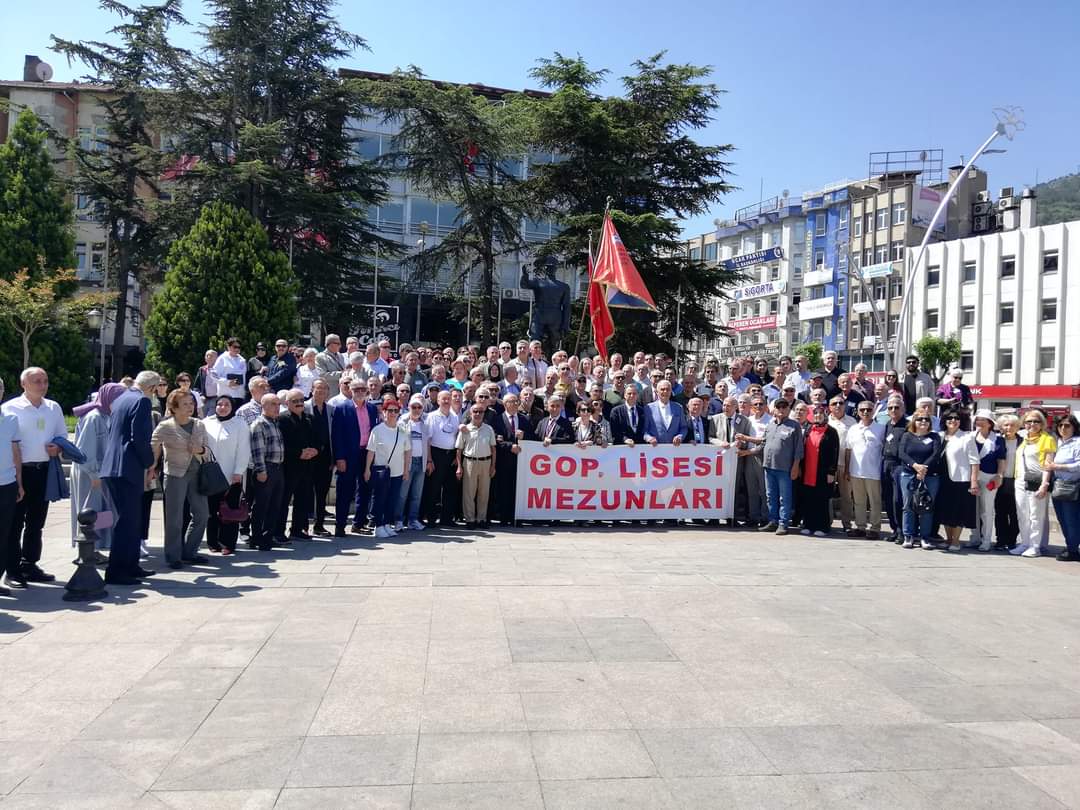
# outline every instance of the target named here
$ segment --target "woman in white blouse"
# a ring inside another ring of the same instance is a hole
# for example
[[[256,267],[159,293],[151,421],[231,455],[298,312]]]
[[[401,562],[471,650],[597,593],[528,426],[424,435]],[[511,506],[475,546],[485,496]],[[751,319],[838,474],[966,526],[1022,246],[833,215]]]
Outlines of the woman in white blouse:
[[[321,377],[321,373],[316,364],[317,351],[310,347],[304,350],[300,364],[298,366],[296,376],[296,387],[303,392],[305,400],[311,398],[312,387],[315,381]]]
[[[238,407],[244,400],[246,391],[245,387],[248,368],[246,359],[240,355],[241,344],[238,338],[232,337],[227,340],[227,352],[218,356],[211,370],[210,374],[217,383],[217,396],[228,396],[234,400],[234,407]],[[207,409],[210,407],[208,402]]]
[[[206,531],[207,545],[212,551],[227,555],[234,554],[238,538],[239,522],[221,522],[219,513],[223,502],[234,509],[240,506],[244,478],[250,458],[250,430],[243,420],[234,418],[235,411],[232,400],[227,397],[218,397],[214,415],[203,423],[206,433],[208,447],[230,483],[230,488],[224,493],[208,497],[209,514]]]

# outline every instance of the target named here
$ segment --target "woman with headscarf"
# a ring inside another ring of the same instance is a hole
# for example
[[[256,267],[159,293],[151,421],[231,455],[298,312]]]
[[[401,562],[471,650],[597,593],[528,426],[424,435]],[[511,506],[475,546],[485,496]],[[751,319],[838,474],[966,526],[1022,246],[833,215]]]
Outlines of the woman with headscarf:
[[[73,408],[73,413],[79,419],[76,426],[74,444],[87,456],[84,464],[71,464],[70,497],[72,516],[72,541],[73,547],[81,536],[77,520],[80,511],[90,509],[100,512],[113,510],[100,476],[100,468],[104,455],[112,402],[127,390],[122,384],[109,382],[102,385],[93,401]],[[100,552],[111,548],[111,528],[97,528],[98,539],[94,559],[97,564],[106,564],[107,558]]]
[[[244,479],[250,457],[250,432],[246,424],[241,420],[234,419],[235,413],[232,399],[222,396],[216,402],[214,415],[203,422],[209,449],[229,481],[230,486],[227,492],[208,497],[208,517],[206,531],[207,546],[213,551],[226,556],[235,553],[240,523],[221,521],[219,513],[223,502],[233,509],[240,507]]]

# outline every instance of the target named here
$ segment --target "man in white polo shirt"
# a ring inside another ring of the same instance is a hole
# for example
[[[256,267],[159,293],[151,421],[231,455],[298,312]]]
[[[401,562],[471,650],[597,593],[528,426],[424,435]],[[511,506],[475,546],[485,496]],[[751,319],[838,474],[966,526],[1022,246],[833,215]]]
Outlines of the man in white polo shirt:
[[[19,425],[22,482],[25,495],[16,505],[5,567],[8,585],[26,587],[27,582],[52,582],[56,577],[43,571],[38,565],[42,551],[42,530],[47,517],[49,503],[46,497],[47,466],[50,458],[59,455],[61,449],[51,440],[58,436],[66,437],[67,431],[62,410],[56,402],[45,398],[49,383],[45,369],[29,366],[19,377],[24,394],[2,405],[3,416],[15,416]]]

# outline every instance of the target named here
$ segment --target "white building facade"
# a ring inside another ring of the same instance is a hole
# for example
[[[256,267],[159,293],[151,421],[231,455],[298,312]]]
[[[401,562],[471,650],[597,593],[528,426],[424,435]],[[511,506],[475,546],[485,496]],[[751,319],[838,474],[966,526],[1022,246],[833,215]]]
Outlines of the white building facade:
[[[1034,404],[1080,407],[1080,288],[1080,221],[1036,227],[1034,198],[1024,198],[1029,207],[1021,206],[1019,227],[1012,230],[929,245],[912,291],[910,345],[925,334],[958,335],[963,347],[962,366],[978,403],[991,407],[1019,407]]]

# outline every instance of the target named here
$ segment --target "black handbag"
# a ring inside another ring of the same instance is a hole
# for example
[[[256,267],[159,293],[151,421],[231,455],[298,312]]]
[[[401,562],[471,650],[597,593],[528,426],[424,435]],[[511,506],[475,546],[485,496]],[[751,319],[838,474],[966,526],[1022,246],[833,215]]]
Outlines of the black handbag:
[[[1042,485],[1043,478],[1041,473],[1032,473],[1025,471],[1024,480],[1024,485],[1025,491],[1032,492],[1037,492]]]
[[[1051,495],[1054,500],[1065,501],[1075,501],[1080,499],[1080,480],[1066,480],[1059,478],[1055,478],[1052,486]]]
[[[204,496],[211,497],[222,494],[228,490],[230,486],[229,480],[225,475],[220,466],[213,457],[213,453],[207,447],[207,451],[210,455],[210,460],[201,462],[197,475],[197,491]]]

